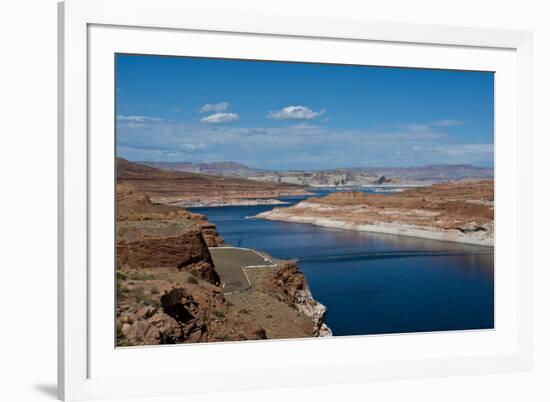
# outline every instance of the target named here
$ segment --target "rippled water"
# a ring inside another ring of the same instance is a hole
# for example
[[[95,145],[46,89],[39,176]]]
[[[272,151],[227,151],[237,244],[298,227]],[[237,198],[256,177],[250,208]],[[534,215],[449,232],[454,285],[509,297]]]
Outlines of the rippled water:
[[[216,223],[219,231],[228,244],[266,251],[277,258],[298,259],[300,268],[305,273],[314,297],[328,307],[327,323],[336,335],[351,335],[490,328],[494,327],[493,252],[492,248],[390,235],[325,228],[304,224],[266,221],[246,218],[273,208],[269,206],[244,206],[238,207],[196,208],[191,210],[207,215],[210,221]],[[294,203],[301,198],[286,199]]]

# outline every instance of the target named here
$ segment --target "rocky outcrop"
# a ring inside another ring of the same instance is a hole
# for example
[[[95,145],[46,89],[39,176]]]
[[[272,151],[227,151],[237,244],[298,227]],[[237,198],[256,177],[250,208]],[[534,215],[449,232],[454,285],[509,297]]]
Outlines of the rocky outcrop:
[[[378,185],[387,184],[385,183],[389,183],[393,180],[390,178],[388,178],[384,175],[382,175],[382,176],[375,180],[374,183],[374,184]]]
[[[331,336],[332,332],[325,322],[327,308],[323,305],[314,299],[308,286],[305,276],[299,269],[296,263],[292,262],[286,262],[277,270],[273,279],[273,284],[277,295],[279,299],[294,307],[307,316],[310,317],[313,322],[315,336]]]
[[[145,306],[125,312],[119,319],[119,345],[140,345],[163,344],[190,343],[240,340],[253,340],[266,339],[266,332],[262,327],[250,321],[229,313],[229,306],[219,288],[198,285],[194,286],[182,285],[187,287],[176,286],[164,292],[160,297],[160,302],[158,306]]]
[[[258,218],[310,224],[321,226],[361,231],[403,235],[438,240],[450,241],[489,246],[493,246],[494,220],[494,184],[491,180],[446,183],[406,190],[400,193],[386,195],[374,194],[367,194],[363,192],[336,192],[324,197],[308,199],[288,208],[276,208],[257,215]]]
[[[272,283],[264,289],[261,285],[256,292],[233,296],[235,304],[238,298],[244,304],[237,306],[227,300],[220,285],[220,278],[214,266],[209,249],[223,244],[223,240],[218,233],[215,225],[207,221],[205,216],[192,213],[181,208],[153,203],[147,195],[126,184],[117,184],[117,346],[228,341],[315,336],[327,333],[321,322],[324,314],[324,307],[314,303],[303,276],[299,271],[284,270],[287,274],[281,276],[277,286]],[[270,278],[274,272],[268,268],[264,273]],[[270,320],[276,316],[278,321]]]
[[[157,344],[171,344],[176,343],[185,338],[180,324],[174,319],[168,315],[161,312],[158,308],[152,307],[144,307],[134,315],[125,315],[127,321],[119,326],[118,341],[118,346],[152,345]]]
[[[200,277],[214,284],[219,284],[219,277],[214,268],[208,248],[219,245],[223,243],[214,225],[206,221],[204,216],[190,213],[182,208],[153,204],[147,195],[127,185],[117,185],[117,266],[126,266],[142,268],[168,267],[198,271]]]
[[[205,217],[204,221],[200,222],[199,225],[201,234],[204,241],[208,247],[216,247],[224,244],[223,240],[217,231],[216,225],[207,221]]]

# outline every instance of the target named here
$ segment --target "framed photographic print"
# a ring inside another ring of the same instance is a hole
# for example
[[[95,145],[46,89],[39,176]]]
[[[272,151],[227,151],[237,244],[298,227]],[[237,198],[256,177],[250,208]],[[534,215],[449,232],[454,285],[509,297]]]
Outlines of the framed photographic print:
[[[59,394],[65,400],[169,394],[525,370],[531,366],[531,36],[529,32],[336,20],[330,21],[290,16],[207,14],[174,1],[101,1],[73,0],[60,4],[60,113]]]

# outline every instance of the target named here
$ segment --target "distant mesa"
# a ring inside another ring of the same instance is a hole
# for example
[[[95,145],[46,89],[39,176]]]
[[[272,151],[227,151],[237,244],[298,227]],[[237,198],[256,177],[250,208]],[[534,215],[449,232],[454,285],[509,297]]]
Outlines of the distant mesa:
[[[211,163],[176,162],[140,162],[141,164],[157,168],[174,171],[214,175],[228,177],[243,178],[260,182],[283,183],[314,187],[348,187],[378,185],[382,186],[417,185],[423,185],[441,182],[469,179],[491,179],[494,175],[494,168],[478,167],[466,164],[448,165],[431,165],[416,167],[355,167],[320,170],[269,170],[253,168],[237,162],[227,161]]]
[[[130,185],[147,194],[153,202],[183,206],[224,203],[224,205],[239,204],[244,199],[275,199],[279,197],[310,194],[304,186],[286,183],[274,183],[250,180],[240,177],[231,177],[218,175],[172,170],[149,166],[141,163],[132,162],[122,158],[117,158],[117,183]]]

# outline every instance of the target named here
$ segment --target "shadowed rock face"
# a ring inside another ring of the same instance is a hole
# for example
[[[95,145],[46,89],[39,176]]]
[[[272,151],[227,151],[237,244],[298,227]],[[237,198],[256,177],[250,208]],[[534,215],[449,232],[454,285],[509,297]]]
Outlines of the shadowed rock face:
[[[127,185],[117,185],[117,266],[127,266],[143,268],[158,267],[169,267],[181,269],[193,269],[199,272],[201,277],[213,284],[219,284],[219,277],[213,266],[212,260],[208,250],[208,246],[216,246],[223,243],[214,225],[206,221],[203,215],[193,214],[181,208],[153,204],[147,195],[134,189]]]
[[[313,299],[312,295],[306,280],[305,276],[294,262],[283,263],[282,267],[277,270],[272,282],[275,288],[276,293],[282,301],[294,307],[312,319],[314,326],[314,336],[328,336],[333,333],[324,322],[327,309],[325,306]]]

